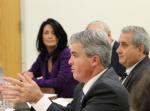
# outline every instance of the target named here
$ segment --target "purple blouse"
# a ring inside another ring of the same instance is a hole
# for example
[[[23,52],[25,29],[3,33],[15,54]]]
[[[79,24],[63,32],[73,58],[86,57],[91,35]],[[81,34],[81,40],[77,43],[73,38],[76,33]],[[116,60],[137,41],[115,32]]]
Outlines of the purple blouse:
[[[48,62],[49,56],[48,52],[46,52],[40,53],[37,59],[33,64],[30,70],[28,71],[33,72],[34,76],[33,80],[41,87],[50,87],[55,89],[56,93],[57,95],[58,93],[58,97],[67,97],[65,98],[73,97],[73,92],[75,87],[78,82],[74,79],[71,71],[71,67],[68,63],[68,61],[71,55],[70,52],[71,51],[67,48],[65,48],[60,54],[56,60],[52,65],[52,69],[51,72],[48,72]],[[44,78],[38,79],[36,78],[39,77],[41,76]]]

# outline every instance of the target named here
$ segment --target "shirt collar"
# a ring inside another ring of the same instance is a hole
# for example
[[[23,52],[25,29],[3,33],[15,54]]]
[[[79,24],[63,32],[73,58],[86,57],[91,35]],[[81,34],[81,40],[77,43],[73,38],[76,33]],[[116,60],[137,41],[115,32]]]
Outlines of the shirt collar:
[[[104,69],[102,72],[101,72],[92,78],[84,85],[83,90],[84,95],[86,95],[86,94],[91,87],[101,75],[102,74],[109,68]]]
[[[126,72],[128,76],[132,70],[145,58],[142,58],[142,59],[132,66],[126,69]]]
[[[113,46],[115,42],[115,41],[114,39],[111,43],[111,47],[113,47]]]

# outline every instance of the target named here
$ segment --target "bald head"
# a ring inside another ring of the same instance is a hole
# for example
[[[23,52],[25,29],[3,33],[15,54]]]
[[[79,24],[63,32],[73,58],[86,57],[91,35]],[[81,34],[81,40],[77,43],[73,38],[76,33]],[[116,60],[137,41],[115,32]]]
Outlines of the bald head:
[[[94,21],[90,23],[89,23],[86,28],[88,30],[94,30],[100,32],[98,31],[103,31],[108,35],[108,39],[110,43],[111,43],[113,39],[112,38],[111,31],[109,27],[105,22],[99,21]]]

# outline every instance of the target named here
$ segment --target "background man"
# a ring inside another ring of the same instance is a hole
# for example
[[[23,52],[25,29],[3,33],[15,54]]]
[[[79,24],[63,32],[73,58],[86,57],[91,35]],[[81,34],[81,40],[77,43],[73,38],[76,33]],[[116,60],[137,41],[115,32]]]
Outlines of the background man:
[[[148,34],[145,30],[144,28],[137,26],[127,26],[122,29],[122,32],[120,36],[119,41],[120,44],[117,50],[117,52],[119,56],[119,62],[126,67],[126,72],[128,76],[127,76],[123,82],[124,85],[128,90],[130,92],[132,88],[139,80],[146,70],[150,70],[150,59],[148,57],[150,46],[149,48],[150,43],[150,39]]]
[[[112,48],[111,65],[119,76],[122,77],[124,77],[125,67],[119,63],[119,60],[118,55],[116,51],[119,45],[119,43],[117,41],[113,40],[111,31],[109,27],[105,22],[99,21],[93,21],[95,22],[91,22],[90,25],[89,23],[86,29],[91,30],[99,31],[103,31],[107,34],[107,38],[109,42],[110,43]]]

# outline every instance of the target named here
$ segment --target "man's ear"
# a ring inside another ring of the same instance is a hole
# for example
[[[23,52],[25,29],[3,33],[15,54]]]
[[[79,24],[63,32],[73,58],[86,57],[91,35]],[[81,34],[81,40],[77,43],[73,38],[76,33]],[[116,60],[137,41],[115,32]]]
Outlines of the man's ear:
[[[143,53],[144,53],[144,44],[140,44],[139,47],[139,51]]]
[[[108,37],[112,39],[112,33],[110,32],[108,32]]]
[[[92,58],[92,66],[97,66],[101,61],[99,56],[98,55],[94,55]]]
[[[112,35],[111,31],[110,33],[109,31],[107,35],[108,35],[108,40],[110,44],[111,44],[113,40]]]

